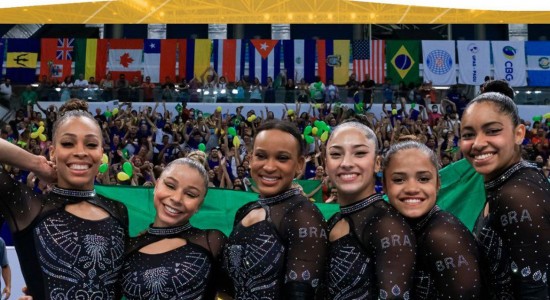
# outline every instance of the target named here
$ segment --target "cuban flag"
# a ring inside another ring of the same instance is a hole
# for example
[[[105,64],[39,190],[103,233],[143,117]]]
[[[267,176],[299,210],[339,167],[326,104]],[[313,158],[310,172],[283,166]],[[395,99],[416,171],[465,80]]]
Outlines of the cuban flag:
[[[287,78],[292,79],[296,82],[304,78],[306,82],[314,82],[315,72],[315,62],[316,40],[284,40],[283,43],[284,61],[284,65],[287,74]]]
[[[218,75],[226,77],[226,82],[236,82],[244,76],[245,66],[245,57],[246,47],[245,40],[232,39],[220,40],[222,39],[213,40],[212,51],[213,66]]]
[[[267,84],[267,78],[270,77],[274,80],[280,74],[281,52],[281,44],[278,40],[254,39],[249,42],[249,73],[250,81],[253,81],[257,76],[262,84]]]

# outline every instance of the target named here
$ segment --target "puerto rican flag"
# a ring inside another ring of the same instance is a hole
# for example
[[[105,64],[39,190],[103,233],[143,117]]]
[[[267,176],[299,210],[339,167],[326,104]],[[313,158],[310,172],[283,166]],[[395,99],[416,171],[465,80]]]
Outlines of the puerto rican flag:
[[[249,80],[252,81],[257,77],[263,85],[267,83],[267,78],[270,77],[274,80],[280,74],[281,54],[281,44],[279,40],[251,39],[249,45]]]

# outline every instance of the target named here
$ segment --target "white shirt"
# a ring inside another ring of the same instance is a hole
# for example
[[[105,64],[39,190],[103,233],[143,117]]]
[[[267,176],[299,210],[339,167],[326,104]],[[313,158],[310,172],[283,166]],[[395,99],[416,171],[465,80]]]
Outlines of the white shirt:
[[[85,79],[79,80],[81,79],[76,79],[74,83],[74,87],[79,87],[83,88],[88,87],[88,81]]]
[[[10,98],[12,94],[12,85],[7,86],[5,85],[7,84],[4,83],[0,84],[0,92],[2,95],[3,96],[7,98]]]

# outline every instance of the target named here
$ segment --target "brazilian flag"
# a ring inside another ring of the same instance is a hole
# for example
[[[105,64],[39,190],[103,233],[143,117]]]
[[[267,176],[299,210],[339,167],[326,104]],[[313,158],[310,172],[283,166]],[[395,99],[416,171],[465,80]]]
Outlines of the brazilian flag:
[[[388,77],[391,78],[394,84],[398,83],[402,81],[406,84],[412,82],[416,84],[420,82],[419,70],[420,56],[420,41],[412,40],[401,40],[391,41],[386,41],[386,62]]]

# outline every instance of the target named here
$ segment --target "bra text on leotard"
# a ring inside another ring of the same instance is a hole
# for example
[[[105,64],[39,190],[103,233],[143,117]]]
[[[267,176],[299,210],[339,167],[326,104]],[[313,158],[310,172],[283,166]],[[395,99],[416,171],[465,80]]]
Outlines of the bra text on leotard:
[[[299,228],[299,236],[300,238],[313,237],[327,238],[327,235],[325,230],[324,229],[320,229],[316,227],[301,227],[303,228]]]
[[[527,221],[532,222],[532,219],[527,209],[523,209],[520,217],[518,221],[518,213],[515,211],[511,211],[506,214],[501,215],[500,219],[503,227],[516,223]]]
[[[390,247],[391,246],[407,246],[412,247],[412,245],[410,239],[407,235],[399,236],[401,235],[392,235],[389,237],[385,237],[380,240],[381,242],[382,249],[385,249]]]
[[[464,265],[468,266],[469,264],[465,258],[461,255],[459,255],[457,261],[457,265],[454,264],[454,260],[453,257],[447,257],[442,260],[437,260],[435,263],[437,269],[440,273],[446,269],[460,268],[463,264]]]

